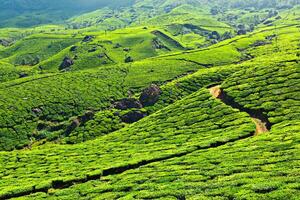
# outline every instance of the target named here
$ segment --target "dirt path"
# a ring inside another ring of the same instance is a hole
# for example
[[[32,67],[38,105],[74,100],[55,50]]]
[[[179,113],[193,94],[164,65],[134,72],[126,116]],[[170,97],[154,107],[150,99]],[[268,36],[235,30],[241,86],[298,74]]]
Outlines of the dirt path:
[[[235,102],[234,102],[232,98],[227,96],[227,94],[219,87],[221,86],[215,86],[210,88],[209,89],[209,90],[212,96],[220,100],[227,105],[240,110],[241,112],[245,112],[249,114],[253,122],[255,123],[256,127],[256,135],[268,132],[270,130],[271,126],[270,122],[268,120],[267,116],[266,116],[260,111],[255,110],[247,109]]]

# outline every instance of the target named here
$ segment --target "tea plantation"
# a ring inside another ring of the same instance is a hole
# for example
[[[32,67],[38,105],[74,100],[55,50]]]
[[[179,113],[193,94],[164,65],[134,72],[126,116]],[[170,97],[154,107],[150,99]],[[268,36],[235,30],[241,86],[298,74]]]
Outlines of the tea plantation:
[[[125,3],[123,8],[114,4],[98,8],[86,7],[86,11],[65,9],[65,15],[73,17],[64,19],[62,14],[52,19],[51,23],[58,19],[57,23],[23,28],[13,26],[30,18],[35,19],[40,15],[42,20],[33,24],[44,24],[44,16],[51,16],[50,11],[17,13],[10,20],[1,21],[5,17],[0,14],[0,25],[5,25],[0,32],[0,200],[13,199],[25,200],[38,199],[112,199],[217,200],[285,199],[290,200],[300,200],[300,2],[296,1],[248,1],[209,1],[142,0]]]

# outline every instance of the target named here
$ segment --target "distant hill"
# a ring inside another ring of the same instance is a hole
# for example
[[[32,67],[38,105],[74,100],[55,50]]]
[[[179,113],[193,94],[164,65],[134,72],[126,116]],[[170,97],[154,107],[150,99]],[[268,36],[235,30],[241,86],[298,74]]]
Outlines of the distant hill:
[[[243,1],[237,0],[159,0],[124,0],[120,1],[116,0],[54,0],[50,1],[46,0],[0,0],[0,27],[30,27],[45,24],[61,23],[70,18],[98,10],[98,12],[91,14],[94,15],[100,13],[100,17],[103,13],[102,8],[108,9],[107,7],[115,12],[119,12],[121,16],[130,16],[130,13],[138,16],[142,16],[148,18],[156,14],[167,13],[180,6],[186,4],[211,10],[213,14],[221,13],[228,9],[267,9],[274,8],[278,9],[287,8],[300,4],[299,0],[282,1],[274,0],[247,0]],[[127,9],[119,9],[122,7]],[[103,12],[107,13],[107,10]],[[143,20],[140,17],[139,20]]]
[[[28,27],[37,25],[42,24],[62,22],[63,20],[75,15],[82,13],[91,11],[105,7],[118,7],[127,6],[133,3],[133,0],[124,0],[120,1],[114,0],[91,0],[87,1],[81,0],[54,0],[50,1],[46,0],[0,0],[0,27]]]

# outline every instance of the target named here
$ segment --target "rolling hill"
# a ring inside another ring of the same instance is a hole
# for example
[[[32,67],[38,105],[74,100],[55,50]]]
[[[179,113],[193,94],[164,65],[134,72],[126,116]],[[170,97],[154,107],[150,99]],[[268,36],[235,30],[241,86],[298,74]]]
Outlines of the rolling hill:
[[[287,2],[262,0],[255,1],[161,0],[150,1],[146,0],[126,1],[123,6],[113,1],[70,2],[66,0],[61,3],[45,1],[2,1],[6,12],[15,11],[14,16],[8,19],[0,18],[0,81],[0,199],[163,199],[167,200],[222,199],[299,199],[300,159],[299,149],[300,135],[300,8],[297,0]],[[23,25],[12,28],[9,24],[26,14],[31,18],[44,19],[36,16],[36,9],[42,9],[50,21],[35,22],[25,29]],[[63,14],[51,18],[52,9],[64,10]]]

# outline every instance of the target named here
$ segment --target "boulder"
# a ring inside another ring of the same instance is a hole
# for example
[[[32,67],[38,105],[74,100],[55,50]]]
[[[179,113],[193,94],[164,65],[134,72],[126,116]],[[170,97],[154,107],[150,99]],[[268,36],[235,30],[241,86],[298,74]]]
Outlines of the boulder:
[[[143,90],[141,95],[139,99],[140,101],[143,106],[150,106],[155,104],[158,100],[162,92],[159,86],[155,85],[156,84],[151,84],[149,87]]]
[[[93,111],[87,111],[87,112],[82,115],[83,116],[78,116],[77,118],[73,119],[71,123],[67,128],[65,132],[65,134],[68,136],[69,135],[78,127],[85,124],[87,122],[93,119],[95,114]]]
[[[124,110],[135,108],[138,109],[142,108],[142,105],[139,100],[132,98],[125,98],[118,101],[113,104],[113,107],[117,109]]]
[[[94,36],[90,36],[88,35],[87,37],[86,35],[82,41],[83,42],[88,42],[93,41],[91,40],[95,37]]]
[[[76,51],[78,47],[76,46],[72,46],[70,49],[71,53],[72,52]]]
[[[129,48],[124,48],[123,51],[128,52],[132,49]]]
[[[118,49],[117,48],[123,47],[122,46],[122,45],[118,43],[112,48]]]
[[[42,109],[38,108],[34,108],[33,107],[32,112],[37,115],[41,113],[42,113]]]
[[[129,56],[125,58],[125,63],[129,63],[134,61],[132,57],[130,56]]]
[[[133,110],[131,111],[130,111],[124,115],[122,116],[121,117],[122,122],[127,123],[133,123],[138,121],[143,118],[147,116],[146,114],[139,110]]]
[[[23,78],[28,77],[28,74],[23,72],[22,71],[19,75],[19,78]]]
[[[67,57],[66,56],[63,60],[63,61],[60,66],[59,69],[62,70],[66,69],[73,65],[74,63],[74,62],[71,58]]]

